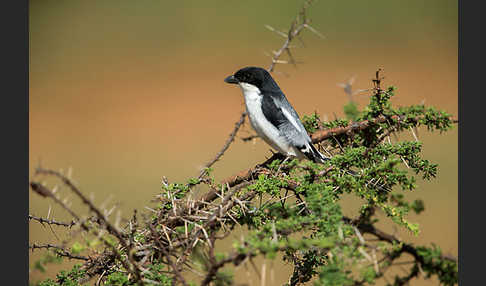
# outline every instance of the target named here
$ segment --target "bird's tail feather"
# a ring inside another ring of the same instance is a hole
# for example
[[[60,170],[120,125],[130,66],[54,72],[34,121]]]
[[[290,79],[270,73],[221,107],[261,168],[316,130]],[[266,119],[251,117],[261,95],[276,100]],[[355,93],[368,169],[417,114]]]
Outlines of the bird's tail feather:
[[[310,142],[307,144],[301,149],[300,150],[308,159],[316,163],[323,163],[331,159],[325,156],[317,150],[311,142]]]

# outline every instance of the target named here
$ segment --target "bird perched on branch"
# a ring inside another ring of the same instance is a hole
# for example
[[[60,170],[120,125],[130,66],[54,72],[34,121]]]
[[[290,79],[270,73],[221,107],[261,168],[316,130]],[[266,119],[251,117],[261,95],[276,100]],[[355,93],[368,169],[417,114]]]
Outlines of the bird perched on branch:
[[[239,70],[233,75],[227,77],[224,81],[231,84],[238,84],[243,93],[247,111],[252,127],[263,140],[276,150],[281,153],[288,156],[294,156],[300,159],[306,158],[314,162],[322,163],[329,159],[319,152],[313,145],[297,113],[288,101],[283,93],[268,71],[259,67],[246,67]]]

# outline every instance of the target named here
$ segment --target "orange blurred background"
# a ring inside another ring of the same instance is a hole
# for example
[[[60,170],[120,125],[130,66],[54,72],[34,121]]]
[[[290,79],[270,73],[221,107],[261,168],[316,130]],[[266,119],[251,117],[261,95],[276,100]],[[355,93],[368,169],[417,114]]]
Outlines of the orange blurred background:
[[[244,109],[240,90],[223,82],[224,78],[242,67],[252,65],[268,67],[271,59],[266,55],[282,46],[283,38],[265,28],[266,24],[281,30],[286,30],[302,5],[301,1],[87,1],[30,0],[30,36],[29,171],[31,175],[39,161],[43,167],[67,170],[72,167],[72,176],[82,191],[91,196],[98,205],[109,199],[108,206],[117,205],[122,217],[130,217],[134,208],[143,211],[160,189],[161,176],[166,176],[172,182],[196,176],[202,166],[218,152]],[[295,40],[294,57],[302,63],[297,66],[277,65],[274,77],[301,117],[316,111],[324,118],[342,117],[347,97],[338,85],[355,75],[354,89],[371,88],[371,79],[378,68],[384,68],[385,84],[398,86],[394,105],[427,104],[457,115],[457,1],[442,0],[376,1],[317,1],[308,11],[313,27],[325,35],[323,40],[307,30],[303,34],[303,44]],[[424,156],[439,165],[439,176],[432,182],[419,182],[419,188],[408,198],[424,198],[426,209],[422,216],[409,215],[409,219],[420,224],[421,232],[418,238],[399,230],[402,239],[428,245],[434,241],[447,254],[458,255],[457,193],[457,128],[445,134],[430,133],[421,127],[419,137],[424,143]],[[247,143],[237,140],[215,166],[216,179],[226,177],[261,161],[271,153],[264,142]],[[51,216],[61,220],[70,219],[61,208],[31,193],[29,201],[31,215],[46,217],[51,206]],[[29,241],[40,243],[55,242],[63,238],[61,230],[55,229],[56,234],[34,222],[29,222]],[[31,268],[30,278],[32,282],[49,277],[67,265],[48,265],[47,274]],[[290,269],[274,261],[276,271],[284,272],[266,285],[282,285]],[[73,202],[73,208],[80,213],[88,212],[65,188],[60,188],[59,193]],[[30,266],[40,257],[40,250],[30,254]],[[365,94],[356,98],[362,108],[368,101]],[[247,123],[240,135],[254,134]],[[355,211],[351,203],[343,206],[345,213]],[[247,279],[245,274],[237,273],[236,278]],[[430,279],[415,285],[429,285]]]

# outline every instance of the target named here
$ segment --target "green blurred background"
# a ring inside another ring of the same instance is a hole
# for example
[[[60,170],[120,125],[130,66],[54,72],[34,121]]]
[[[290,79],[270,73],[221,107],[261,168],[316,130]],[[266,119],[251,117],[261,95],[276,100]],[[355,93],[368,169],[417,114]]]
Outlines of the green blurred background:
[[[147,1],[107,1],[30,0],[30,36],[29,171],[31,175],[39,161],[45,167],[72,171],[72,176],[82,191],[91,196],[98,206],[108,199],[108,208],[115,204],[122,217],[129,217],[134,209],[142,210],[159,191],[162,175],[172,181],[183,180],[197,175],[201,167],[218,152],[244,108],[240,90],[223,82],[224,78],[245,65],[268,67],[271,59],[265,54],[280,48],[284,39],[265,28],[266,24],[285,31],[302,5],[302,1]],[[355,89],[371,88],[371,79],[378,68],[384,68],[385,84],[398,86],[394,105],[424,104],[435,106],[457,116],[457,74],[458,32],[457,1],[442,0],[376,1],[321,1],[316,2],[308,11],[313,27],[326,36],[323,40],[308,31],[303,32],[304,47],[296,40],[294,56],[303,63],[296,67],[278,64],[274,77],[301,116],[317,111],[324,118],[340,117],[347,98],[338,84],[355,75]],[[438,179],[432,182],[419,182],[419,189],[410,198],[424,198],[427,210],[420,216],[409,215],[411,221],[420,223],[422,231],[418,238],[396,229],[402,239],[423,244],[437,243],[447,254],[458,255],[457,193],[457,129],[442,135],[419,129],[419,137],[424,143],[424,156],[440,165]],[[238,140],[215,166],[216,179],[223,178],[255,164],[271,153],[265,142],[245,143]],[[31,194],[29,198],[30,214],[45,217],[51,207],[51,216],[61,220],[70,219],[62,210],[48,201]],[[29,242],[56,242],[66,237],[62,230],[54,227],[55,234],[32,221],[29,225]],[[273,267],[274,278],[269,277],[266,285],[282,285],[291,268],[275,261]],[[56,271],[68,265],[49,265],[46,274],[30,268],[31,281],[53,276]],[[73,208],[84,215],[87,210],[64,188],[59,188],[60,194],[73,202]],[[236,276],[252,285],[260,283],[253,272],[249,278],[244,270],[237,270]],[[344,206],[345,213],[352,214],[356,204],[351,201]],[[40,257],[40,250],[30,254],[30,266]],[[355,98],[362,107],[368,102],[365,95]],[[240,136],[253,134],[248,123]],[[413,285],[429,285],[433,280],[423,280]]]

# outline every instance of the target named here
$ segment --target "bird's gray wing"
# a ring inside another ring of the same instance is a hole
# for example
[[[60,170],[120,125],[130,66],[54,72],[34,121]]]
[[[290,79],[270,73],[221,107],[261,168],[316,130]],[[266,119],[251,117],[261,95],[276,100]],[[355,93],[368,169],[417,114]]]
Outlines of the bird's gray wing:
[[[262,100],[262,110],[266,118],[280,131],[281,135],[287,139],[289,143],[300,149],[307,145],[311,140],[301,122],[297,113],[296,112],[284,97],[264,96]]]

